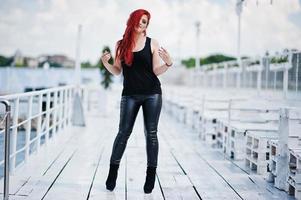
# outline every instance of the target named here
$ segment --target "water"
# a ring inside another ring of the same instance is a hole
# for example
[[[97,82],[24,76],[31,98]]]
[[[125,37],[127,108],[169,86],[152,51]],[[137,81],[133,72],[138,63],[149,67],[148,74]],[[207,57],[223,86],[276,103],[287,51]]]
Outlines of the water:
[[[26,134],[25,130],[18,130],[17,137],[17,151],[25,146],[25,142]],[[4,134],[1,134],[0,137],[0,160],[2,161],[4,158]],[[16,157],[16,166],[17,166],[23,162],[25,158],[25,150],[24,150],[20,152],[19,152]],[[36,151],[37,145],[37,140],[30,145],[30,146],[29,150],[30,154]],[[33,130],[32,130],[30,134],[30,140],[34,139],[37,135],[37,132]],[[4,169],[2,168],[5,166],[1,165],[0,168],[0,178],[4,177],[3,176]],[[42,136],[41,139],[41,144],[44,144],[45,142],[45,136]],[[50,139],[52,136],[52,134],[50,134]],[[11,148],[12,150],[12,145]]]
[[[55,87],[61,84],[74,84],[75,73],[74,69],[62,68],[55,68],[45,69],[37,68],[39,69],[8,67],[0,67],[0,94],[15,93],[22,93],[26,87]],[[81,82],[84,83],[100,84],[101,80],[101,75],[98,68],[94,68],[90,69],[81,69]],[[113,81],[119,81],[120,77],[113,76]]]

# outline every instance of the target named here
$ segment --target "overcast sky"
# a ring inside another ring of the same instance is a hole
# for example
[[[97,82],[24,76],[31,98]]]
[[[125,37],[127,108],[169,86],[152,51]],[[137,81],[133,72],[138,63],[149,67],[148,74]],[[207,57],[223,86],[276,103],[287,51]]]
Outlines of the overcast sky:
[[[198,54],[205,56],[216,53],[222,53],[230,55],[236,55],[237,29],[237,16],[235,12],[235,0],[91,0],[85,1],[79,0],[0,0],[0,54],[11,55],[18,49],[26,56],[37,56],[41,54],[64,54],[72,58],[75,58],[75,48],[78,23],[83,25],[81,56],[81,60],[89,60],[94,64],[98,59],[103,46],[108,45],[114,49],[115,42],[122,37],[129,14],[134,10],[140,8],[146,9],[152,14],[147,36],[157,39],[160,45],[168,49],[173,57],[180,57],[184,58],[195,55],[196,30],[195,25],[196,20],[201,20],[200,48]],[[269,0],[259,0],[258,7],[255,0],[248,0],[243,8],[242,18],[241,41],[241,54],[251,56],[262,55],[267,49],[271,52],[280,51],[284,48],[301,48],[301,0],[273,0],[272,6]]]

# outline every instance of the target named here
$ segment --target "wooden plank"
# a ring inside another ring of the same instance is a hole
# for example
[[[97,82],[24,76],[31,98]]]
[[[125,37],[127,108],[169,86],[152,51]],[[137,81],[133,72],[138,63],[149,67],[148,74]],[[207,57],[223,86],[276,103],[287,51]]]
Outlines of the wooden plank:
[[[94,200],[105,199],[109,200],[112,199],[126,199],[125,182],[125,169],[126,171],[124,158],[122,159],[118,172],[118,176],[116,182],[116,186],[114,190],[112,192],[106,189],[105,182],[107,178],[109,170],[110,158],[113,144],[115,137],[117,134],[116,128],[112,128],[110,129],[105,131],[110,131],[109,136],[105,141],[106,145],[105,145],[101,160],[100,160],[98,168],[96,172],[94,180],[93,185],[90,192],[89,200]],[[117,120],[110,122],[114,125],[117,125]]]
[[[86,131],[82,132],[81,139],[74,145],[78,146],[78,150],[68,165],[61,174],[55,182],[51,188],[51,190],[47,193],[43,199],[48,200],[57,199],[58,195],[64,194],[61,199],[83,199],[87,198],[90,188],[91,182],[92,182],[99,158],[101,156],[102,150],[101,152],[102,147],[105,143],[108,133],[94,131],[97,126],[106,129],[104,130],[111,128],[106,126],[106,121],[107,120],[103,119],[103,125],[94,124],[91,126],[86,127]]]
[[[200,199],[193,185],[187,176],[180,167],[176,161],[171,154],[170,149],[167,143],[163,137],[159,137],[159,155],[158,174],[162,187],[164,195],[166,199]],[[160,134],[165,130],[160,130]]]
[[[179,164],[183,169],[189,178],[196,189],[198,193],[202,199],[240,199],[233,189],[229,187],[229,185],[222,180],[222,178],[217,175],[216,172],[209,168],[207,164],[201,160],[196,157],[195,152],[191,151],[191,149],[187,147],[188,145],[184,143],[179,140],[180,142],[173,140],[169,137],[166,138],[172,146],[187,146],[181,149],[173,148],[172,151],[174,155],[174,159],[176,159]]]
[[[71,135],[68,131],[75,131],[71,128],[62,132],[61,132],[59,136],[53,140],[49,140],[48,146],[42,146],[39,153],[34,153],[29,157],[28,161],[18,168],[15,173],[10,175],[10,194],[15,195],[23,196],[27,196],[32,190],[32,186],[26,187],[28,185],[34,185],[35,181],[37,181],[37,177],[39,177],[48,171],[60,157],[63,153],[65,151],[66,143],[70,141],[75,135]],[[0,187],[1,187],[1,193],[3,189],[3,182],[1,182]]]
[[[29,191],[28,198],[33,200],[36,199],[42,199],[43,197],[51,187],[53,183],[62,172],[69,163],[72,158],[76,152],[77,149],[68,146],[66,150],[55,163],[47,172],[46,174],[39,176],[34,175],[36,176],[35,177],[32,182],[27,184],[24,188],[25,191]]]

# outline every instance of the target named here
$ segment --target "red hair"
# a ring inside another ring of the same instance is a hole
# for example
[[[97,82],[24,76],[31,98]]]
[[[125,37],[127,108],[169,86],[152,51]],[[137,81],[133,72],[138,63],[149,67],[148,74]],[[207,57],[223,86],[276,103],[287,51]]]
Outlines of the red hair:
[[[116,54],[116,59],[119,58],[120,60],[124,60],[127,65],[131,65],[133,60],[133,53],[132,51],[135,45],[135,41],[134,39],[135,33],[135,29],[139,24],[140,20],[143,15],[146,15],[148,19],[147,25],[149,24],[150,16],[151,18],[150,13],[146,10],[142,9],[138,9],[138,10],[133,11],[130,15],[126,25],[127,25],[122,39],[118,41],[117,45]],[[146,33],[144,30],[144,34],[146,35]]]

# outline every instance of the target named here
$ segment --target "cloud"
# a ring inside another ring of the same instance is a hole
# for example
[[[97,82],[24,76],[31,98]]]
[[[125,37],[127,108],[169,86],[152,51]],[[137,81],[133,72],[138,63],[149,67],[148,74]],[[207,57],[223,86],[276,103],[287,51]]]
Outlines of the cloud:
[[[26,55],[36,56],[43,53],[62,53],[74,58],[77,28],[78,24],[83,24],[81,56],[82,60],[89,60],[96,62],[104,45],[108,45],[113,49],[116,41],[120,39],[124,31],[127,18],[132,11],[138,8],[146,8],[152,15],[151,21],[148,31],[149,36],[157,39],[161,45],[167,48],[174,57],[186,57],[195,55],[195,44],[196,32],[195,24],[196,20],[201,20],[200,50],[199,54],[203,56],[218,52],[235,55],[237,40],[237,17],[235,11],[235,0],[226,1],[194,0],[154,0],[150,1],[130,0],[91,0],[87,1],[77,0],[68,0],[28,1],[24,2],[20,0],[2,0],[0,10],[0,54],[10,55],[14,53],[16,49],[20,49]],[[258,7],[254,1],[248,1],[243,10],[241,21],[241,54],[256,55],[262,55],[266,50],[275,51],[285,48],[296,48],[301,46],[300,36],[301,32],[300,14],[301,13],[300,0],[293,0],[289,1],[274,1],[272,6],[268,1],[259,1]]]

